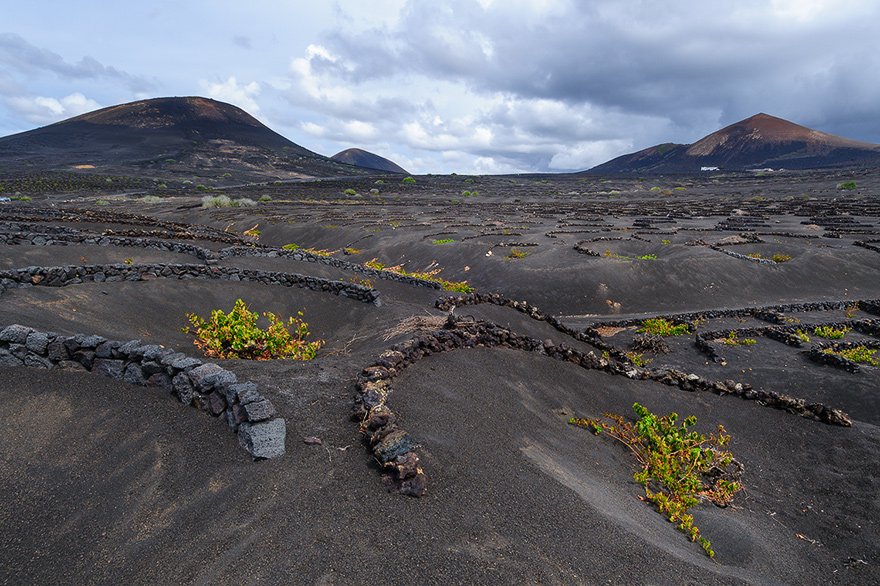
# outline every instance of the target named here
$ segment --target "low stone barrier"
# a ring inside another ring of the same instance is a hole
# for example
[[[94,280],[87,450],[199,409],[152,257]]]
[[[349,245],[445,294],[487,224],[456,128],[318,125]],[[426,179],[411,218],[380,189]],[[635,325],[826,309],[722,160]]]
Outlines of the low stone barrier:
[[[653,369],[638,367],[628,363],[618,363],[591,351],[585,352],[548,340],[542,341],[518,334],[502,326],[488,322],[456,320],[451,313],[444,328],[428,332],[393,346],[362,371],[356,382],[357,393],[353,402],[351,419],[360,423],[360,429],[374,455],[388,473],[384,479],[388,490],[415,497],[421,496],[426,488],[427,481],[416,451],[420,444],[399,426],[396,414],[388,407],[387,400],[392,391],[392,381],[403,369],[427,356],[464,348],[485,347],[506,347],[539,354],[588,369],[600,370],[613,375],[622,375],[634,380],[650,380],[691,392],[706,391],[721,395],[730,394],[805,417],[840,426],[851,426],[852,422],[844,412],[818,403],[808,403],[803,399],[755,388],[748,384],[731,381],[709,381],[699,376],[669,368]]]
[[[170,349],[136,340],[125,342],[108,340],[102,336],[81,334],[66,336],[51,332],[39,332],[30,327],[14,324],[0,329],[0,366],[24,366],[49,369],[75,369],[103,375],[135,385],[153,387],[174,395],[185,405],[189,405],[225,421],[254,460],[281,457],[285,451],[286,424],[270,401],[257,391],[257,386],[252,382],[239,383],[235,374],[212,363],[206,363]]]
[[[42,233],[30,231],[26,232],[14,232],[0,233],[0,244],[13,245],[51,245],[56,246],[85,245],[131,247],[165,251],[190,255],[203,260],[209,260],[214,258],[212,251],[202,247],[187,243],[168,241],[152,238],[146,238],[87,234],[74,231],[63,233]]]
[[[818,343],[813,345],[807,355],[812,360],[818,363],[845,369],[852,373],[857,373],[862,369],[860,364],[841,355],[828,352],[826,350],[836,351],[853,349],[859,347],[863,347],[871,349],[880,349],[880,340],[863,342],[850,342],[830,341]]]
[[[0,271],[0,295],[7,289],[35,286],[59,287],[90,282],[142,281],[156,278],[185,279],[221,279],[233,281],[258,282],[270,285],[293,286],[331,293],[340,296],[380,306],[380,294],[377,290],[354,283],[348,283],[292,273],[256,270],[233,267],[186,264],[144,263],[131,264],[120,263],[101,265],[70,265],[50,267],[35,266]]]
[[[442,289],[442,285],[437,282],[401,274],[385,270],[379,270],[346,261],[330,256],[319,255],[299,249],[291,250],[272,248],[263,248],[244,246],[224,248],[218,253],[218,257],[222,259],[233,257],[243,257],[254,256],[274,258],[278,257],[327,265],[346,270],[357,272],[370,277],[399,282],[411,285],[438,289]]]

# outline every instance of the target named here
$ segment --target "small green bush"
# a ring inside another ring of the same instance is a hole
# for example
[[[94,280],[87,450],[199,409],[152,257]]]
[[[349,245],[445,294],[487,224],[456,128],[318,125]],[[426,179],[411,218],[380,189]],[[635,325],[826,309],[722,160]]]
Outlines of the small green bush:
[[[433,244],[438,245],[446,244],[450,243],[454,243],[456,241],[453,239],[441,239],[439,240],[433,240]]]
[[[681,324],[675,325],[671,322],[663,318],[653,318],[642,321],[642,326],[637,332],[647,332],[654,335],[665,336],[674,336],[691,334],[688,324]]]
[[[261,202],[267,202],[272,201],[272,197],[268,195],[264,195],[259,198],[260,203]]]
[[[357,194],[356,190],[352,189],[348,188],[350,189],[345,189],[343,193],[346,195],[348,195],[352,196]]]
[[[838,183],[837,188],[841,190],[853,190],[857,188],[857,185],[855,181],[845,181],[847,182]]]
[[[323,341],[308,342],[304,341],[309,335],[307,324],[301,320],[302,312],[298,313],[299,318],[291,317],[285,322],[271,312],[264,313],[270,324],[266,331],[257,326],[258,314],[250,311],[242,300],[238,299],[229,315],[220,310],[212,310],[210,321],[193,314],[186,315],[195,331],[183,327],[185,333],[193,333],[198,337],[195,342],[208,356],[222,358],[238,358],[260,360],[279,358],[289,358],[305,360],[314,358],[318,349],[323,345]]]
[[[294,243],[290,243],[283,246],[282,245],[282,249],[287,250],[296,250],[300,248],[300,246]]]
[[[527,251],[522,251],[517,248],[511,248],[511,249],[508,255],[503,258],[506,259],[519,259],[524,258],[530,253]]]
[[[415,179],[411,177],[407,177],[402,180],[402,183],[406,183],[410,184],[412,183],[416,183]]]
[[[723,344],[730,346],[737,346],[742,345],[751,346],[756,344],[756,340],[747,338],[741,339],[738,338],[735,332],[730,332],[727,337],[723,339]]]
[[[709,557],[714,557],[715,553],[709,541],[701,536],[698,528],[693,525],[693,516],[687,513],[688,509],[698,504],[703,497],[720,506],[726,506],[741,487],[737,481],[723,479],[726,472],[728,477],[739,478],[743,469],[730,453],[719,449],[730,442],[722,425],[717,426],[717,434],[705,436],[689,429],[696,424],[696,417],[687,417],[680,426],[676,426],[678,416],[675,412],[660,418],[636,402],[633,407],[640,420],[634,424],[624,421],[622,417],[607,413],[603,415],[611,422],[586,419],[571,418],[570,423],[590,430],[597,435],[603,432],[626,445],[634,454],[642,468],[634,474],[634,480],[645,487],[645,499],[657,506],[659,512],[664,515],[693,541],[698,541]]]
[[[202,208],[217,208],[232,207],[233,203],[229,197],[225,195],[220,195],[218,196],[206,196],[202,198]]]
[[[839,339],[843,337],[849,330],[848,328],[839,329],[839,330],[829,326],[821,326],[814,329],[814,335],[825,338],[830,339]]]
[[[824,352],[841,356],[858,363],[868,364],[874,366],[880,366],[880,360],[874,358],[874,355],[879,351],[876,349],[870,349],[865,346],[857,346],[857,347],[845,349],[825,349]]]

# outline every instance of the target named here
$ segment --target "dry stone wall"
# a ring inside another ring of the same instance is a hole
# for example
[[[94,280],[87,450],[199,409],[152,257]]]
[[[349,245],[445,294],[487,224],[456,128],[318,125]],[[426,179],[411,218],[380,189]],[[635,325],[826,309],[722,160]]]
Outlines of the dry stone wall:
[[[75,369],[103,375],[134,385],[152,387],[176,396],[185,405],[192,406],[224,421],[238,436],[239,442],[254,460],[281,457],[285,451],[286,425],[271,402],[258,392],[256,384],[249,382],[239,383],[235,374],[212,363],[206,363],[168,348],[135,340],[125,342],[108,340],[102,336],[81,334],[67,336],[51,332],[40,332],[26,326],[14,324],[0,329],[0,366],[24,366],[49,369]]]
[[[143,281],[158,278],[185,279],[220,279],[232,281],[259,282],[263,284],[305,288],[329,293],[380,306],[380,292],[372,288],[353,283],[348,283],[292,273],[245,269],[233,267],[185,264],[147,263],[129,264],[119,263],[100,265],[69,265],[50,267],[35,266],[0,271],[0,295],[8,289],[35,286],[47,286],[58,287],[91,282]]]

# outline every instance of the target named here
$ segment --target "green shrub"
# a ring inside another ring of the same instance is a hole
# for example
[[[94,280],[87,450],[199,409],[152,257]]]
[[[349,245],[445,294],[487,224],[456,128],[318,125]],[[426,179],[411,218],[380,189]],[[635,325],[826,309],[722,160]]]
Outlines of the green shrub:
[[[530,253],[527,251],[522,251],[517,248],[511,248],[511,249],[508,255],[503,258],[506,259],[519,259],[524,258]]]
[[[857,347],[845,349],[824,349],[825,353],[838,355],[858,363],[862,363],[880,367],[880,360],[874,358],[874,355],[879,351],[876,349],[870,349],[865,346],[857,346]]]
[[[839,330],[829,326],[820,326],[815,328],[813,333],[817,336],[829,339],[839,339],[843,337],[849,330],[848,328],[839,329]]]
[[[723,344],[730,346],[736,346],[743,345],[750,346],[756,344],[756,340],[747,338],[743,339],[738,338],[735,332],[730,332],[727,337],[723,339]]]
[[[208,356],[220,358],[239,358],[261,360],[280,358],[289,358],[305,360],[313,358],[319,348],[323,345],[323,341],[308,342],[304,341],[309,335],[307,324],[301,320],[302,312],[298,313],[299,318],[290,317],[286,323],[273,313],[267,312],[263,314],[269,321],[269,327],[264,330],[257,326],[258,314],[249,311],[245,303],[239,298],[228,315],[221,310],[212,310],[210,320],[205,320],[194,314],[186,314],[194,330],[183,328],[184,333],[193,333],[198,337],[195,342]]]
[[[653,318],[642,321],[642,326],[637,332],[647,332],[654,335],[665,336],[674,336],[691,334],[688,324],[681,324],[675,325],[671,322],[663,318]]]
[[[467,285],[467,281],[459,282],[451,282],[437,276],[441,272],[441,268],[433,269],[434,263],[424,271],[420,272],[408,272],[402,269],[402,265],[388,267],[375,258],[363,264],[365,266],[377,270],[382,270],[439,283],[445,290],[464,293],[470,293],[474,291],[473,287]]]
[[[146,196],[137,200],[141,203],[148,204],[156,204],[161,203],[162,199],[156,196]]]
[[[774,254],[771,258],[774,262],[781,263],[791,260],[792,257],[790,255],[782,254]]]
[[[411,177],[407,177],[402,180],[402,183],[416,183],[415,179]]]
[[[287,250],[296,250],[300,248],[300,246],[294,243],[292,243],[282,246],[282,249]]]
[[[353,196],[357,194],[356,190],[352,189],[348,188],[350,189],[345,189],[343,193],[346,195]]]
[[[738,477],[743,469],[730,453],[719,449],[729,443],[730,437],[726,435],[723,426],[718,426],[717,433],[707,437],[689,429],[696,424],[696,418],[692,416],[685,419],[681,426],[676,426],[678,415],[674,413],[660,418],[637,403],[633,407],[640,420],[634,424],[624,421],[622,417],[606,413],[605,417],[611,422],[586,419],[571,418],[570,423],[590,430],[597,435],[603,432],[626,445],[636,457],[642,469],[634,474],[634,480],[644,486],[646,500],[653,503],[663,514],[693,541],[698,541],[710,558],[715,555],[710,542],[701,536],[698,528],[693,525],[693,517],[686,510],[699,503],[703,497],[718,505],[725,506],[731,501],[734,494],[741,488],[738,482],[722,479],[729,466],[734,466],[729,476]]]
[[[202,198],[202,208],[217,208],[232,207],[233,204],[229,197],[225,195],[220,195],[218,196],[206,196]]]
[[[438,245],[446,244],[450,243],[454,243],[455,241],[454,239],[450,239],[446,238],[448,239],[433,240],[433,244]]]
[[[268,195],[264,195],[259,198],[260,203],[261,202],[267,202],[272,201],[272,197]]]
[[[857,188],[857,185],[855,181],[845,181],[847,182],[838,183],[837,188],[841,190],[853,190]]]

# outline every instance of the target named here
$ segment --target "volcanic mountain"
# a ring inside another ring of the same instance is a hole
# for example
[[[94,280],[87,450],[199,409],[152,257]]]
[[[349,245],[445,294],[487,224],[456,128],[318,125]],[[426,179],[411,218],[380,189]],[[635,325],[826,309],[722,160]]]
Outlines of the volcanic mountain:
[[[665,143],[619,157],[591,169],[587,173],[684,173],[697,172],[706,166],[727,170],[750,170],[767,168],[812,169],[880,164],[880,145],[852,140],[810,129],[770,115],[760,113],[715,132],[692,144]]]
[[[388,172],[405,174],[408,172],[388,159],[367,151],[356,148],[351,148],[342,151],[332,156],[331,159],[348,164]]]
[[[0,161],[5,169],[54,170],[78,169],[82,172],[169,177],[188,175],[211,177],[223,176],[233,181],[362,175],[370,172],[366,169],[349,166],[310,151],[281,136],[238,107],[203,97],[169,97],[139,101],[105,108],[33,130],[0,138]]]

